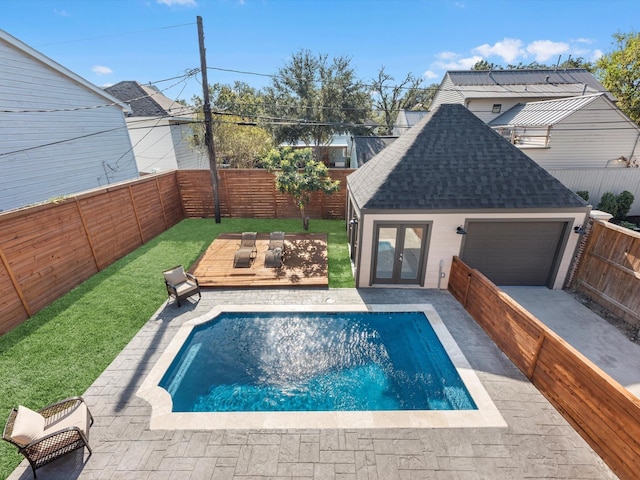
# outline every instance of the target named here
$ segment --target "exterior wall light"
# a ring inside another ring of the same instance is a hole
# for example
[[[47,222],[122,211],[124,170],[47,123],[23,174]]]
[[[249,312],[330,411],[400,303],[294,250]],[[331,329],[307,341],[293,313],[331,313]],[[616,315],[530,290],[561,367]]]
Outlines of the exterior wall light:
[[[456,229],[456,233],[460,235],[466,235],[467,233],[465,229],[461,226],[458,226]]]

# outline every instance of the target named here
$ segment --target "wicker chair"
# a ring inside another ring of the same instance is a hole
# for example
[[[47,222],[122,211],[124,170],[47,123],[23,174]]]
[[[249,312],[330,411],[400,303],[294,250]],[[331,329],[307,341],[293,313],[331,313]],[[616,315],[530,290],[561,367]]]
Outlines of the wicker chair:
[[[22,406],[12,409],[3,432],[3,439],[17,447],[19,452],[29,461],[35,479],[37,469],[73,451],[86,447],[90,456],[92,451],[89,445],[89,431],[94,420],[82,397],[73,397],[55,403],[36,411],[31,410]]]
[[[181,301],[196,294],[201,298],[201,294],[199,284],[197,278],[185,271],[182,265],[179,265],[163,272],[168,295],[175,298],[177,303],[177,306],[180,307]]]

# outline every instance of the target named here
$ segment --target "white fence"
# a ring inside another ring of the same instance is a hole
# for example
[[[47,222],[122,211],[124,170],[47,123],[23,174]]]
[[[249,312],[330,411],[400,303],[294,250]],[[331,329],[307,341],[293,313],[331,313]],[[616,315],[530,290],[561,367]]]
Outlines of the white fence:
[[[587,191],[589,194],[589,201],[595,208],[599,202],[602,195],[607,192],[618,194],[626,190],[634,195],[634,202],[630,210],[629,215],[640,216],[640,168],[610,168],[588,169],[556,169],[548,168],[547,170],[569,188],[574,191]]]

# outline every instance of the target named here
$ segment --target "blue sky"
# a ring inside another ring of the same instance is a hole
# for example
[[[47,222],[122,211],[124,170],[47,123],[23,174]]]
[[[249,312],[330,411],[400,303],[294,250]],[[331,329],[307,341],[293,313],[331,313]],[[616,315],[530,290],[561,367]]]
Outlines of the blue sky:
[[[303,49],[332,56],[349,56],[359,78],[370,81],[382,66],[398,81],[410,72],[423,77],[426,84],[438,83],[448,69],[467,69],[481,58],[499,64],[537,61],[551,65],[570,56],[594,60],[613,49],[613,33],[638,31],[640,20],[640,0],[512,0],[508,1],[488,0],[79,0],[2,0],[0,8],[0,28],[98,86],[107,86],[123,80],[135,80],[145,83],[179,77],[200,66],[197,35],[196,16],[203,18],[207,56],[209,83],[241,80],[259,88],[269,83],[269,77],[226,72],[217,69],[224,69],[274,75],[293,53]],[[197,74],[184,81],[177,79],[156,83],[167,96],[189,100],[203,91]]]

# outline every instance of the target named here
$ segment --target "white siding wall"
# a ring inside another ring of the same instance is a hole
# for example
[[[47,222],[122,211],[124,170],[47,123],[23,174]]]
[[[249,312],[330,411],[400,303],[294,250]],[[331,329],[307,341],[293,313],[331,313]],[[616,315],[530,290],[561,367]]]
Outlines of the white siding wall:
[[[127,122],[138,169],[141,173],[148,173],[173,170],[178,169],[173,143],[170,125],[167,119],[151,117],[128,117]]]
[[[497,98],[467,99],[465,104],[469,110],[486,123],[488,123],[499,116],[501,114],[520,103],[523,103],[540,100],[544,100],[545,99],[517,98],[501,97],[503,98]],[[492,113],[493,104],[501,104],[500,113]]]
[[[598,99],[552,127],[550,135],[549,148],[544,149],[530,148],[521,148],[525,153],[546,169],[555,168],[563,169],[570,168],[619,168],[620,164],[611,161],[623,156],[630,158],[633,152],[636,158],[640,157],[640,145],[636,146],[639,138],[639,131],[618,110],[602,99]]]
[[[425,288],[438,288],[439,264],[443,259],[445,277],[440,280],[440,288],[446,288],[453,256],[460,256],[463,236],[456,233],[456,226],[465,225],[465,220],[480,219],[511,219],[515,221],[531,219],[543,219],[548,220],[557,219],[573,221],[573,226],[582,225],[585,220],[585,213],[550,213],[542,212],[540,213],[514,213],[510,214],[470,213],[420,214],[402,215],[398,213],[370,215],[365,216],[365,222],[359,248],[361,261],[358,273],[358,287],[368,287],[370,282],[371,268],[372,259],[374,255],[374,229],[373,225],[374,221],[392,221],[398,223],[409,223],[432,222],[426,269]],[[572,233],[569,237],[559,268],[553,288],[558,289],[562,288],[572,260],[580,236]]]
[[[429,108],[431,112],[438,106],[444,104],[464,104],[464,98],[461,94],[457,92],[449,76],[446,74]]]
[[[626,190],[634,195],[634,201],[628,215],[636,216],[640,216],[640,168],[616,168],[584,169],[558,169],[552,168],[547,170],[570,189],[574,191],[585,191],[589,192],[589,201],[595,209],[603,194],[607,192],[613,193],[617,195]]]
[[[42,112],[38,110],[59,110],[108,104],[107,99],[77,83],[70,78],[8,44],[0,39],[0,110],[19,110],[19,113],[0,113],[0,211],[15,208],[137,177],[138,173],[121,108],[116,106],[68,111]]]
[[[208,157],[206,152],[200,152],[192,147],[189,142],[189,138],[193,136],[193,132],[190,124],[179,123],[171,124],[171,131],[178,167],[180,169],[209,169],[209,164]]]

